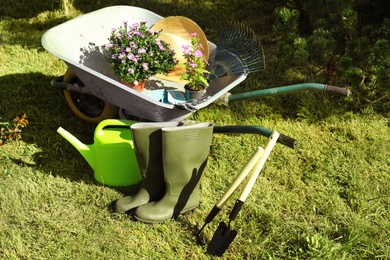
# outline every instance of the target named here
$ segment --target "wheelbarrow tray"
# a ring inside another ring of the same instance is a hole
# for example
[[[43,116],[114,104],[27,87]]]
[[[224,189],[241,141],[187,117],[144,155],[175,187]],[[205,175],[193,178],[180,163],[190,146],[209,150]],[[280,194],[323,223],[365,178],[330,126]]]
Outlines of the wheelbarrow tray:
[[[48,30],[42,37],[42,46],[50,53],[64,61],[73,73],[80,79],[84,86],[80,86],[73,84],[67,84],[66,89],[96,96],[106,102],[123,109],[130,114],[142,118],[153,121],[172,121],[181,120],[189,116],[195,111],[207,106],[247,78],[245,74],[227,76],[211,81],[201,102],[192,103],[189,110],[184,95],[184,84],[154,77],[150,78],[146,83],[146,91],[138,92],[122,84],[104,57],[104,47],[107,43],[112,28],[117,28],[127,21],[131,24],[146,21],[149,28],[164,17],[144,9],[131,6],[112,6],[79,16]],[[209,41],[210,63],[216,50],[216,45]]]

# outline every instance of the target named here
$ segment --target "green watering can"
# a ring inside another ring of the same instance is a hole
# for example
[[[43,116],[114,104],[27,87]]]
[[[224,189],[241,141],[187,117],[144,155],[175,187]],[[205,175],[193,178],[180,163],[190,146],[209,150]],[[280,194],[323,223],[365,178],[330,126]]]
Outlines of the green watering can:
[[[56,131],[72,144],[82,155],[94,171],[94,178],[100,183],[111,186],[127,186],[139,183],[142,179],[136,158],[134,148],[130,126],[138,121],[112,119],[107,119],[100,122],[95,129],[94,138],[94,143],[90,145],[86,145],[60,126]]]

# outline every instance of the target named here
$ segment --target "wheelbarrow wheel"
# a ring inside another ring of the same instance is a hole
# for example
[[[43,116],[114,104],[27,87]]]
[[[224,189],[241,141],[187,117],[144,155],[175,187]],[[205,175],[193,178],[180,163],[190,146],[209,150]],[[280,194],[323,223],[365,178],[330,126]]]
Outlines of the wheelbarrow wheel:
[[[100,99],[95,96],[74,91],[68,90],[64,90],[64,95],[67,102],[72,111],[80,118],[86,121],[94,123],[98,123],[103,120],[117,117],[118,112],[119,108],[104,101]],[[83,84],[77,76],[69,69],[65,73],[63,80],[64,83],[73,83],[78,82],[79,84]]]

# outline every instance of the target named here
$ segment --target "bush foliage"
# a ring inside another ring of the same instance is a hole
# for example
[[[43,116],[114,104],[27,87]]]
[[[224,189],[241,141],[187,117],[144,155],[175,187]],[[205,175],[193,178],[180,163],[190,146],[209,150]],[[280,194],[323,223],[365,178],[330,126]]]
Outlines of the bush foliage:
[[[378,111],[383,112],[389,110],[390,60],[390,20],[382,10],[390,10],[390,3],[379,1],[328,0],[324,1],[308,0],[296,0],[287,2],[285,7],[275,8],[275,21],[273,25],[273,31],[277,37],[278,63],[278,69],[280,73],[295,73],[297,80],[304,80],[312,82],[319,81],[350,88],[353,92],[353,108],[364,107],[371,104],[375,104]],[[378,11],[378,7],[383,8]]]

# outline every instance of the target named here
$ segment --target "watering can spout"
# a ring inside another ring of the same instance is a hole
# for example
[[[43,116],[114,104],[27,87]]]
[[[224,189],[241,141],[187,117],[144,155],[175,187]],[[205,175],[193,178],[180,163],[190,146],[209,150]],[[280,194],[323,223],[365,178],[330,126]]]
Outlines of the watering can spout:
[[[130,127],[137,121],[113,119],[107,119],[102,121],[96,126],[94,136],[94,142],[91,144],[84,144],[74,136],[63,128],[59,127],[56,131],[76,148],[88,163],[93,170],[95,179],[102,184],[112,186],[127,186],[139,183],[142,179],[139,168],[134,149]]]
[[[95,169],[95,159],[93,150],[93,146],[87,145],[78,140],[77,138],[67,131],[61,127],[60,126],[57,130],[58,133],[63,137],[76,148],[85,159],[91,167],[94,171]]]

